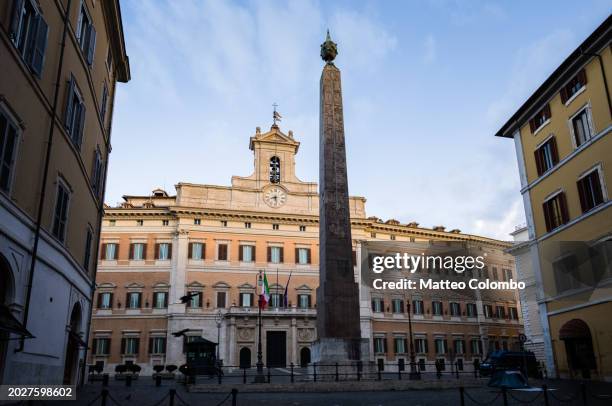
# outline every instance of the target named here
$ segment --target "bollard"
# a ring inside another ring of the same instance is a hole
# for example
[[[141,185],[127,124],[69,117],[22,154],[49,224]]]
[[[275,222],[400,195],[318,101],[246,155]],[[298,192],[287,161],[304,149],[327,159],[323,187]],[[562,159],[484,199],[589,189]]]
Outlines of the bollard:
[[[313,372],[314,382],[318,381],[317,380],[316,367],[316,363],[313,363]]]
[[[108,386],[109,382],[109,374],[104,374],[103,377],[102,384],[104,387]]]
[[[293,361],[290,365],[291,373],[291,383],[294,383],[294,366]]]
[[[398,380],[402,380],[402,374],[400,362],[398,360]]]
[[[235,388],[233,388],[231,392],[232,396],[232,406],[237,406],[237,396],[238,390]]]
[[[583,404],[585,406],[587,406],[587,397],[586,384],[583,382],[581,382],[581,389]]]
[[[243,368],[243,384],[246,384],[247,375],[246,370],[246,368]]]
[[[269,383],[271,383],[271,371],[269,366],[268,365],[267,381]]]
[[[465,406],[464,391],[464,387],[462,386],[459,387],[460,397],[460,406]]]
[[[132,381],[132,376],[130,375],[126,375],[125,384],[127,387],[131,387]]]
[[[542,388],[544,400],[544,406],[549,406],[549,402],[547,390],[547,385],[543,383]]]
[[[176,390],[174,389],[170,389],[169,396],[169,406],[174,406],[174,400],[176,392]]]
[[[335,381],[339,381],[338,364],[336,361],[335,366]]]
[[[107,389],[103,389],[102,392],[101,402],[101,406],[106,406],[107,403],[108,391]]]
[[[508,406],[507,391],[506,387],[502,387],[503,402],[504,406]]]
[[[161,375],[157,374],[159,375],[156,375],[155,379],[155,383],[156,387],[160,387],[161,385],[161,380],[162,382]]]

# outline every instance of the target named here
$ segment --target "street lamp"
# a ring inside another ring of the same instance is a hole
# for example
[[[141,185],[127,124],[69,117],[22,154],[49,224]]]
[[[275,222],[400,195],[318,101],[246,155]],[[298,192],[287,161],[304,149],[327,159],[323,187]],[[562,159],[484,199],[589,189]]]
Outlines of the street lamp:
[[[407,303],[408,311],[409,330],[410,340],[410,367],[409,380],[416,380],[420,379],[420,374],[417,372],[415,358],[415,352],[413,334],[412,328],[411,311],[412,313],[410,298]]]
[[[257,360],[256,367],[257,369],[257,373],[255,377],[254,383],[265,383],[265,377],[263,371],[262,348],[262,309],[261,292],[263,292],[263,279],[261,271],[259,272],[258,279],[259,296],[258,303],[258,337]]]
[[[217,327],[217,345],[216,358],[218,364],[219,362],[219,357],[220,337],[220,330],[224,317],[224,315],[220,308],[215,316],[215,320]]]

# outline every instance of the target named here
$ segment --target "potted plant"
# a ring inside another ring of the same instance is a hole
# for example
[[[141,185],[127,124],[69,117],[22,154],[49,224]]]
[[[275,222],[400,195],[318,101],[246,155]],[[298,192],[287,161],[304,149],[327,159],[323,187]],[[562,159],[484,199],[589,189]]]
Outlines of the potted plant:
[[[115,366],[115,374],[116,372],[115,379],[120,380],[126,379],[124,374],[128,371],[128,366],[124,364],[119,364]]]

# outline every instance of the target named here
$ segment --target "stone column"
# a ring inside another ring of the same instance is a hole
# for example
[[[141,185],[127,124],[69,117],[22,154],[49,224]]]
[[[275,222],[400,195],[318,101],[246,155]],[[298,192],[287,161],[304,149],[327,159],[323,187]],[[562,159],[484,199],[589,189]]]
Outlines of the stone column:
[[[181,322],[176,316],[183,316],[185,313],[185,304],[180,303],[180,298],[185,295],[188,240],[188,231],[179,229],[175,235],[173,240],[172,265],[170,276],[170,290],[168,300],[167,350],[166,351],[167,363],[180,365],[184,359],[183,352],[183,337],[174,337],[172,333],[183,329]]]

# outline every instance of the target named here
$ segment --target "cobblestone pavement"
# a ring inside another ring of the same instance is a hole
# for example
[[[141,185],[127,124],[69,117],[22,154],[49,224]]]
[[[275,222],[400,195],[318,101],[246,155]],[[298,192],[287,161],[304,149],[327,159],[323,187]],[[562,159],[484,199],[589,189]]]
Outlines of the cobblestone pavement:
[[[417,390],[399,391],[308,393],[245,393],[249,386],[235,385],[238,392],[236,404],[242,406],[250,405],[331,406],[399,406],[460,405],[459,389]],[[125,406],[129,405],[146,406],[164,406],[170,404],[168,396],[170,388],[175,388],[177,392],[174,402],[174,406],[214,406],[219,405],[228,406],[232,405],[230,393],[189,393],[183,385],[165,381],[161,387],[155,387],[151,378],[135,381],[132,387],[126,387],[123,382],[111,381],[108,388],[110,396],[106,404],[110,406]],[[580,383],[575,381],[547,381],[549,388],[553,389],[549,394],[549,405],[583,405]],[[465,389],[465,405],[504,405],[503,397],[498,389],[483,387]],[[97,382],[86,386],[78,391],[77,401],[45,402],[54,405],[101,405],[100,395],[102,388],[101,383]],[[612,383],[588,383],[587,388],[587,406],[612,405],[612,397],[598,399],[592,395],[612,394]],[[530,404],[535,405],[544,405],[543,393],[537,390],[531,391],[507,391],[508,405]]]

